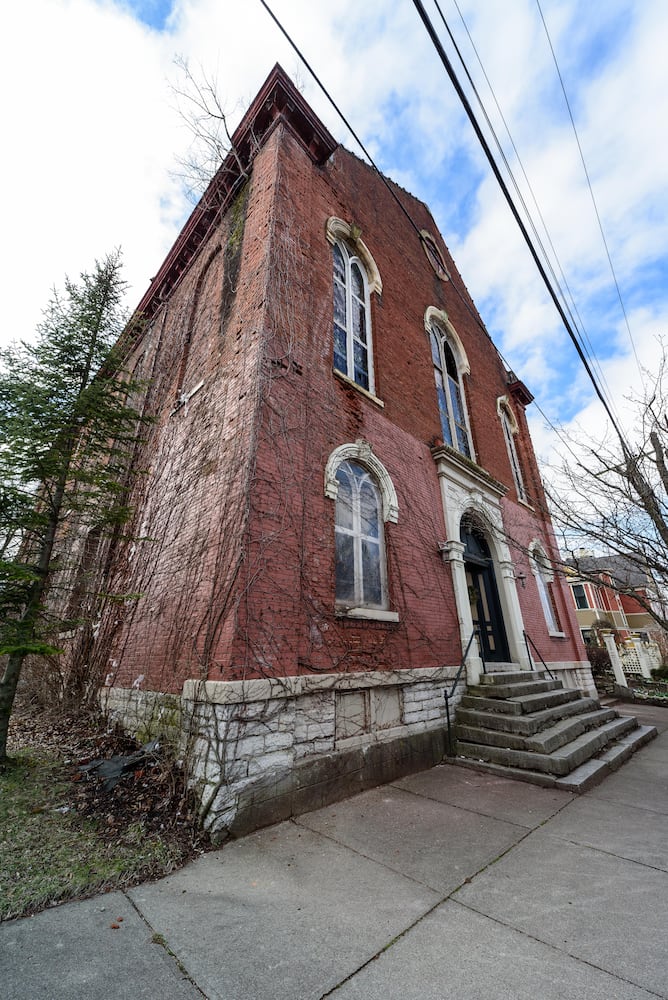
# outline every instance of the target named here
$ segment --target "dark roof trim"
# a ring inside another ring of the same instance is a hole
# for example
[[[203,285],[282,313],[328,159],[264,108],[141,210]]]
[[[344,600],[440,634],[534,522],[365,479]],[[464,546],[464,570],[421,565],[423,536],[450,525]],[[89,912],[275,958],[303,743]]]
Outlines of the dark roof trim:
[[[534,397],[526,386],[521,380],[517,379],[516,375],[512,372],[507,372],[508,380],[507,384],[508,390],[514,401],[525,407],[534,401]]]
[[[274,67],[232,136],[232,148],[218,170],[189,218],[137,308],[137,318],[146,323],[166,299],[187,269],[213,224],[226,210],[246,179],[255,154],[264,144],[275,127],[282,122],[302,145],[315,164],[322,165],[339,145],[315,114],[278,63]]]

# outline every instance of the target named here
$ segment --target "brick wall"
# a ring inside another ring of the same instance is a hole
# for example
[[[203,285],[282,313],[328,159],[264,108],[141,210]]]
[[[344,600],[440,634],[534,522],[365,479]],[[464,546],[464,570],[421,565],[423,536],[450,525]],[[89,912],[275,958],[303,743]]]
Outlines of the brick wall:
[[[457,503],[443,509],[446,449],[433,450],[442,435],[425,314],[429,307],[446,313],[467,354],[471,372],[463,378],[476,464],[459,463],[458,497],[487,490],[486,501],[506,530],[497,558],[518,647],[521,640],[517,600],[525,626],[541,652],[572,684],[591,680],[572,606],[558,579],[551,586],[562,635],[549,635],[527,551],[536,540],[550,556],[554,545],[521,400],[516,394],[511,401],[518,424],[517,445],[530,503],[518,501],[496,401],[510,393],[508,376],[426,207],[394,184],[391,191],[368,166],[340,147],[319,166],[314,148],[333,149],[320,127],[321,146],[299,133],[314,127],[307,108],[292,122],[302,99],[295,90],[278,113],[274,100],[290,87],[278,69],[252,107],[260,119],[277,112],[256,150],[245,181],[223,211],[195,213],[147,297],[149,322],[128,350],[127,367],[145,380],[142,404],[152,420],[135,452],[128,494],[134,520],[113,550],[108,573],[108,599],[97,635],[97,656],[104,658],[106,708],[136,730],[145,711],[152,727],[178,724],[210,830],[239,832],[434,763],[444,755],[445,687],[451,685],[462,657],[462,636],[469,612],[462,564],[443,562],[442,542],[458,545]],[[334,449],[361,441],[383,466],[396,490],[398,516],[384,525],[390,607],[383,620],[345,616],[335,606],[334,500],[325,495],[325,466]],[[325,229],[332,216],[358,228],[382,278],[382,294],[371,293],[375,397],[333,373],[333,257]],[[435,273],[418,236],[421,229],[431,233],[451,274],[445,281]],[[523,585],[515,589],[507,550]],[[183,692],[177,703],[163,695]]]
[[[464,383],[477,462],[508,488],[504,514],[519,542],[517,562],[527,561],[520,548],[537,538],[549,549],[549,527],[541,512],[544,503],[522,406],[513,404],[519,425],[518,450],[535,510],[518,503],[495,401],[507,392],[507,375],[444,245],[440,247],[452,277],[444,282],[434,273],[412,225],[380,179],[356,157],[341,148],[320,168],[287,129],[278,127],[255,158],[249,185],[202,245],[198,255],[134,351],[130,362],[151,379],[146,406],[155,419],[136,461],[134,540],[119,551],[115,567],[115,590],[135,594],[106,618],[104,631],[113,641],[109,667],[115,684],[128,686],[143,675],[146,687],[177,691],[188,677],[236,679],[320,671],[351,671],[455,665],[462,655],[451,574],[438,553],[444,530],[438,482],[429,447],[441,433],[424,313],[428,305],[446,311],[464,345],[472,368]],[[392,478],[399,501],[399,522],[385,526],[391,608],[399,614],[399,622],[350,621],[336,616],[334,606],[334,502],[324,496],[324,467],[334,447],[360,439],[368,441]],[[383,294],[371,297],[377,403],[332,373],[332,259],[324,228],[330,215],[358,225],[382,275]],[[572,660],[581,657],[573,617],[556,581],[555,600],[567,640],[548,637],[531,572],[525,588],[519,595],[530,633],[547,659]],[[393,188],[417,227],[439,237],[427,208],[401,189]]]

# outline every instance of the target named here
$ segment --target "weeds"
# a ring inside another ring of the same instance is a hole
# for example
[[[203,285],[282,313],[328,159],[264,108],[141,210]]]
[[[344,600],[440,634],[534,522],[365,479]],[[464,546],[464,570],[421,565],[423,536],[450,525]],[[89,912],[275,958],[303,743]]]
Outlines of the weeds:
[[[56,903],[130,885],[171,872],[201,850],[193,816],[187,811],[180,773],[167,759],[151,770],[123,779],[112,792],[104,792],[99,781],[87,779],[78,772],[76,757],[60,754],[53,745],[39,746],[38,730],[31,731],[33,745],[15,750],[10,766],[0,776],[0,921],[30,914]],[[76,736],[78,747],[84,746],[104,757],[123,749],[118,737],[89,730]],[[67,730],[59,727],[56,737]]]

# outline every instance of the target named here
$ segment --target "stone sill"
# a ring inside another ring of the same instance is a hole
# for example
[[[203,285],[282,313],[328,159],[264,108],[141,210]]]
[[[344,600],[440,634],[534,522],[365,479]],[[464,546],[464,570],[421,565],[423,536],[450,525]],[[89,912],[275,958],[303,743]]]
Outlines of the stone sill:
[[[399,622],[399,613],[380,609],[357,607],[352,608],[337,608],[335,612],[337,617],[367,620],[393,622]]]
[[[335,376],[346,385],[354,389],[375,404],[381,408],[384,408],[384,402],[374,394],[358,384],[352,379],[334,367],[333,372]]]

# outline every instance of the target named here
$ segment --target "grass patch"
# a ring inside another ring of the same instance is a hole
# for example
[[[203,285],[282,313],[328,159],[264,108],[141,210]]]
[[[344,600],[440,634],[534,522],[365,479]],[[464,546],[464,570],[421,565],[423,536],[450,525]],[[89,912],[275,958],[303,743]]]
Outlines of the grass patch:
[[[66,768],[56,755],[24,750],[16,754],[8,769],[0,775],[0,921],[36,912],[54,903],[132,884],[169,873],[189,856],[181,839],[151,829],[141,817],[122,824],[112,815],[81,815],[76,806],[76,784],[72,779],[72,768]]]

